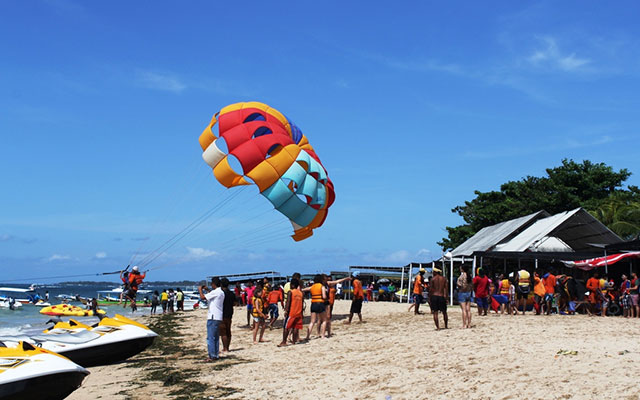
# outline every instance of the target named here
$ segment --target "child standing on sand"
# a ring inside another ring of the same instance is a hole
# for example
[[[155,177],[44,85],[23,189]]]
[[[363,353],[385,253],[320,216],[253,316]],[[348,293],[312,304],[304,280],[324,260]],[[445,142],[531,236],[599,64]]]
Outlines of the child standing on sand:
[[[253,301],[252,314],[254,322],[253,333],[253,344],[259,343],[256,340],[259,329],[260,331],[259,342],[263,342],[263,335],[266,327],[265,320],[266,317],[263,311],[263,307],[262,292],[263,291],[262,287],[258,286],[255,290],[253,294]]]

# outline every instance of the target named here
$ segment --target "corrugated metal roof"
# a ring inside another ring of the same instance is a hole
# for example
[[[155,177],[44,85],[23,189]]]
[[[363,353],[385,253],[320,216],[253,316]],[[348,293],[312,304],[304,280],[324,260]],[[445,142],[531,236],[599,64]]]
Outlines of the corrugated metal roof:
[[[513,236],[522,228],[530,224],[537,219],[545,217],[549,215],[546,211],[541,210],[535,213],[522,217],[507,221],[491,226],[483,228],[473,236],[452,251],[452,255],[455,257],[472,255],[476,251],[487,251]]]
[[[558,239],[574,251],[583,251],[593,248],[592,243],[608,244],[622,241],[619,237],[582,208],[577,208],[570,211],[563,212],[537,221],[532,225],[507,242],[496,246],[495,251],[544,251],[543,243],[552,238]]]

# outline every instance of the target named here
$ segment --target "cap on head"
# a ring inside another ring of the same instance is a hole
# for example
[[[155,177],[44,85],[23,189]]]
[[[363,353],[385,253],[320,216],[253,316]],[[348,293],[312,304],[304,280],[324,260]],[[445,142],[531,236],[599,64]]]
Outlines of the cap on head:
[[[438,273],[442,273],[442,270],[436,267],[434,267],[433,266],[432,271]]]
[[[352,275],[355,277],[357,277],[361,274],[360,273],[359,271],[355,271]]]
[[[423,274],[427,271],[423,268],[420,268],[419,271],[420,274]]]
[[[139,270],[138,266],[134,266],[132,269],[132,271],[138,272]]]

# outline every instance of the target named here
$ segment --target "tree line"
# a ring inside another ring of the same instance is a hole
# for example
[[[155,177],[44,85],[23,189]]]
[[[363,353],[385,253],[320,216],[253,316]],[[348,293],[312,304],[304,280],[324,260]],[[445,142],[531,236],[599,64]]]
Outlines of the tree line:
[[[457,247],[481,229],[488,226],[543,210],[554,214],[579,207],[583,207],[606,226],[625,240],[637,239],[640,234],[640,189],[636,186],[624,186],[625,181],[631,176],[631,172],[626,169],[615,170],[604,163],[594,163],[586,159],[580,163],[564,158],[560,166],[546,169],[546,175],[541,177],[528,176],[517,181],[510,181],[500,185],[500,190],[486,192],[474,191],[475,198],[451,210],[463,218],[464,224],[453,227],[446,227],[448,236],[437,242],[445,251]]]

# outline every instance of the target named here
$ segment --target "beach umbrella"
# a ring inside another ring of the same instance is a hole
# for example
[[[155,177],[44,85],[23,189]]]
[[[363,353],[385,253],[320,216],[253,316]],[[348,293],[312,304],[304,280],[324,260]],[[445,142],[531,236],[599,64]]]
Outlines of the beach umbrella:
[[[380,279],[376,282],[379,283],[389,283],[390,281],[390,280],[386,278],[381,278],[383,279]]]

